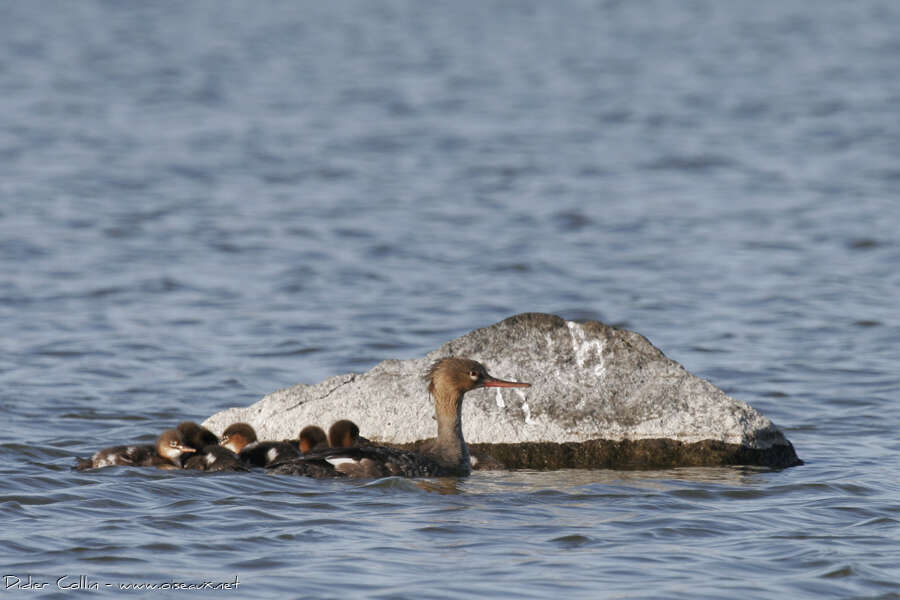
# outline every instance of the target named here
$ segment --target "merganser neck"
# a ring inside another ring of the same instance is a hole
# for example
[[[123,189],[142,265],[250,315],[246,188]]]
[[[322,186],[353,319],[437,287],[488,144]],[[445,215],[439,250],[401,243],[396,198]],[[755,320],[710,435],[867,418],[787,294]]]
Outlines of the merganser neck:
[[[434,445],[428,449],[428,453],[440,462],[449,466],[459,467],[462,472],[466,474],[470,471],[470,462],[468,450],[462,431],[462,406],[464,391],[438,388],[433,391],[438,428],[438,433]]]

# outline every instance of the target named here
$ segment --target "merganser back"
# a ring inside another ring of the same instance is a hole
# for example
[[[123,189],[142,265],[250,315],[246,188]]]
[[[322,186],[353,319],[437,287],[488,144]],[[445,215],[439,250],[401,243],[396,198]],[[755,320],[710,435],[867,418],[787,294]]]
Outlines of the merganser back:
[[[359,446],[348,448],[335,448],[306,455],[298,459],[271,466],[269,473],[303,475],[315,477],[372,477],[393,476],[414,477],[467,476],[471,471],[469,452],[462,433],[461,410],[463,397],[466,392],[482,387],[530,387],[530,383],[504,381],[489,375],[484,366],[471,359],[451,357],[436,361],[425,375],[429,391],[433,395],[438,426],[437,438],[421,447],[420,453],[381,446]],[[326,464],[332,466],[327,474],[319,474]]]
[[[151,466],[166,469],[181,469],[181,458],[183,454],[195,452],[193,448],[185,444],[182,434],[177,429],[170,429],[161,434],[155,445],[146,444],[140,445],[117,446],[103,449],[97,452],[89,459],[80,459],[74,469],[81,470],[111,466]]]

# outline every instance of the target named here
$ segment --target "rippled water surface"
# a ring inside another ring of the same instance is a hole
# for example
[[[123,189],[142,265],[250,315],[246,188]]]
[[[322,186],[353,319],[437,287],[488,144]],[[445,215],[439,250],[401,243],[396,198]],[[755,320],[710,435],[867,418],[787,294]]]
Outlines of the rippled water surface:
[[[72,597],[59,586],[97,585],[96,595],[118,596],[124,584],[239,584],[238,590],[167,590],[172,597],[407,597],[900,598],[900,441],[900,313],[900,5],[893,2],[773,2],[659,2],[482,3],[10,2],[0,4],[0,378],[4,433],[0,440],[0,561],[3,593]],[[779,472],[742,468],[653,471],[478,472],[466,480],[339,482],[251,474],[211,475],[130,469],[72,473],[73,460],[105,445],[151,440],[165,427],[253,401],[275,389],[371,367],[384,358],[418,357],[456,336],[527,310],[602,321],[638,331],[691,370],[762,411],[782,427],[807,465]]]

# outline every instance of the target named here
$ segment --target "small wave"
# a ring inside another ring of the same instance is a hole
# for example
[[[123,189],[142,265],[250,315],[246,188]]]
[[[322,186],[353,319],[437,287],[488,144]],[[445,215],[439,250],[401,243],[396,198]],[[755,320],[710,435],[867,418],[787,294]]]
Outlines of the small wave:
[[[694,155],[667,155],[644,164],[643,167],[648,170],[662,170],[692,172],[702,172],[724,168],[734,167],[737,163],[731,158],[724,156],[712,154],[698,154]]]
[[[591,537],[578,534],[572,534],[551,539],[549,542],[557,545],[563,548],[578,548],[589,544],[594,541]]]

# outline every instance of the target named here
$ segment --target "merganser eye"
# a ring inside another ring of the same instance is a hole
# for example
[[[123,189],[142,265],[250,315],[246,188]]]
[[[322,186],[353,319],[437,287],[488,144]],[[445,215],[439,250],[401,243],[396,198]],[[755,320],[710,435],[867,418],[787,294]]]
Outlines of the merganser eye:
[[[479,374],[478,372],[473,370],[474,371],[470,371],[469,375],[472,380],[474,381],[478,379],[479,378]]]

